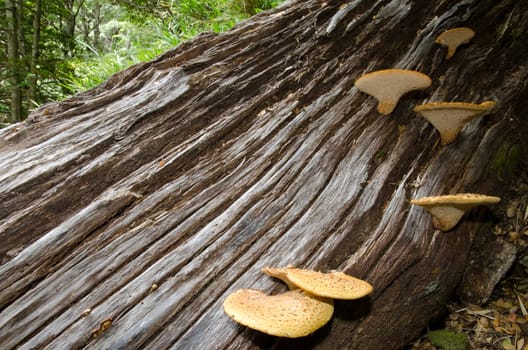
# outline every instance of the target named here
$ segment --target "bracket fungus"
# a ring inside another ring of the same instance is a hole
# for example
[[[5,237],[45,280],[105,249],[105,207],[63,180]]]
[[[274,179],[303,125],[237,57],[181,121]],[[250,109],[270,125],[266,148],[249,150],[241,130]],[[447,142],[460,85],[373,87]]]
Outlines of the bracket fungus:
[[[344,273],[335,271],[327,273],[323,273],[315,271],[295,268],[294,267],[280,268],[273,268],[267,267],[261,270],[268,275],[282,280],[292,289],[299,288],[309,293],[317,296],[335,299],[349,300],[361,298],[371,293],[373,289],[371,285],[367,282]]]
[[[446,145],[454,141],[464,126],[470,121],[482,115],[497,104],[493,101],[487,101],[480,104],[467,103],[461,102],[432,102],[414,107],[414,111],[420,114],[432,124],[440,133],[442,145]]]
[[[378,105],[377,109],[379,113],[386,115],[391,113],[396,106],[401,96],[411,91],[424,89],[430,86],[432,82],[428,75],[412,70],[394,69],[388,69],[386,70],[381,70],[368,73],[362,76],[355,81],[355,87],[361,91],[374,97],[378,100]]]
[[[447,47],[448,50],[446,55],[446,59],[450,59],[455,53],[457,48],[461,45],[467,43],[474,37],[475,33],[471,28],[463,27],[458,28],[453,28],[445,31],[437,37],[435,42],[442,45]]]
[[[237,322],[248,327],[270,335],[291,338],[296,338],[309,335],[325,325],[332,317],[334,308],[332,299],[323,298],[310,295],[300,290],[294,290],[276,295],[268,295],[261,291],[252,289],[241,289],[229,295],[223,303],[224,310],[228,316]]]
[[[492,204],[500,202],[500,198],[499,197],[468,193],[463,193],[459,194],[427,197],[411,200],[409,203],[420,206],[431,213],[432,217],[433,225],[435,228],[443,231],[447,231],[453,228],[460,220],[465,213],[474,207],[486,204]]]

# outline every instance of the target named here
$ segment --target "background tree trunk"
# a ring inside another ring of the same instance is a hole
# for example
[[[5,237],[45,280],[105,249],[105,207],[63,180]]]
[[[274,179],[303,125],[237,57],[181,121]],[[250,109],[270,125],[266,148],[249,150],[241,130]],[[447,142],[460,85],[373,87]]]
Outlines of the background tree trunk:
[[[16,34],[18,45],[18,54],[21,59],[19,60],[24,61],[27,52],[24,37],[24,25],[23,27],[24,20],[23,16],[24,12],[24,8],[21,1],[13,1],[14,7],[15,7],[16,27],[15,25],[16,30]]]
[[[16,13],[16,3],[11,0],[6,0],[5,5],[7,29],[7,54],[8,58],[7,62],[8,74],[10,78],[10,87],[11,121],[14,122],[18,122],[22,120],[22,100],[21,77],[21,65],[19,53],[19,44],[18,40],[19,26]]]
[[[81,10],[84,0],[80,0],[77,5],[77,7],[75,6],[76,4],[75,0],[65,0],[64,5],[66,9],[65,13],[63,33],[65,38],[65,57],[71,57],[75,48],[75,29],[77,22],[77,18],[80,10]]]
[[[2,348],[182,348],[245,348],[396,349],[418,336],[431,319],[443,311],[446,302],[461,280],[475,236],[493,234],[484,221],[495,209],[477,210],[447,234],[434,230],[428,213],[408,203],[411,198],[458,192],[473,192],[500,195],[507,190],[496,175],[516,160],[498,156],[505,147],[526,155],[526,87],[528,79],[527,1],[425,1],[356,1],[298,1],[259,15],[223,35],[205,34],[148,63],[137,65],[110,78],[104,85],[64,101],[39,108],[27,121],[0,131],[0,252],[0,344]],[[293,341],[268,337],[235,324],[221,311],[224,298],[238,288],[258,288],[272,294],[286,289],[284,285],[259,272],[264,265],[310,267],[322,270],[339,269],[372,282],[376,291],[367,299],[337,303],[332,322],[312,336]],[[430,75],[434,84],[424,92],[408,94],[389,117],[378,115],[375,100],[352,87],[355,80],[365,72],[392,67],[414,69]],[[498,101],[494,112],[469,124],[454,143],[442,148],[437,131],[411,110],[415,104],[440,100],[479,102],[486,100]],[[451,60],[445,61],[445,49],[433,41],[444,29],[468,25],[478,33],[471,43],[461,48]],[[114,323],[101,336],[94,337],[91,332],[110,316]]]
[[[100,13],[101,7],[99,1],[95,1],[94,4],[94,19],[92,29],[93,27],[93,45],[94,49],[98,49],[100,45]]]
[[[35,103],[35,102],[39,101],[38,94],[38,65],[40,50],[41,19],[42,11],[42,5],[41,0],[35,0],[35,8],[33,20],[33,26],[32,47],[30,67],[31,79],[30,77],[29,95],[29,99]]]

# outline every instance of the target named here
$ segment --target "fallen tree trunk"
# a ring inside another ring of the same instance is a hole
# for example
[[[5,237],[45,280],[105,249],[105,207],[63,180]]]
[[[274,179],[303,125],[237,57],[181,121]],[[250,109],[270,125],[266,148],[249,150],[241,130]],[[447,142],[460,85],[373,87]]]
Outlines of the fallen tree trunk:
[[[507,178],[508,149],[525,152],[526,108],[521,98],[528,81],[526,2],[504,1],[423,2],[417,1],[355,1],[310,1],[290,2],[280,8],[257,16],[223,35],[205,34],[148,63],[137,65],[110,78],[104,85],[66,100],[41,107],[25,122],[0,131],[0,343],[2,348],[210,348],[299,347],[369,349],[398,348],[418,336],[433,316],[441,312],[462,277],[475,234],[490,234],[480,216],[473,215],[446,234],[433,229],[429,214],[409,204],[409,199],[446,193],[473,192],[500,195],[504,189],[498,175]],[[257,288],[273,294],[286,287],[259,272],[264,265],[311,267],[321,270],[339,269],[370,281],[376,290],[368,299],[337,303],[332,323],[310,337],[292,341],[265,336],[235,324],[221,311],[224,298],[238,288]],[[424,92],[408,94],[389,117],[378,115],[375,100],[353,88],[354,80],[367,71],[393,67],[418,70],[431,76],[434,84]],[[469,124],[453,144],[441,147],[437,131],[411,110],[414,105],[428,101],[497,101],[494,113]],[[474,28],[478,36],[446,62],[444,49],[433,41],[445,29],[462,25]],[[106,318],[113,318],[110,328],[93,333]]]

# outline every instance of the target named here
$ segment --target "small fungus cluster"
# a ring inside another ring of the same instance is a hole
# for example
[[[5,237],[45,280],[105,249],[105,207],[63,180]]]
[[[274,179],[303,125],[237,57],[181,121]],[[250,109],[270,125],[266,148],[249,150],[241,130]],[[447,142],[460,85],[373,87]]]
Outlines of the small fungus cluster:
[[[268,295],[259,290],[249,289],[240,289],[229,295],[223,303],[224,310],[227,315],[240,324],[270,335],[291,338],[296,338],[309,335],[325,325],[331,319],[334,310],[333,299],[351,300],[361,298],[372,292],[372,286],[367,282],[341,272],[334,272],[324,273],[291,267],[283,268],[274,268],[266,267],[262,271],[268,275],[280,279],[288,285],[289,291],[275,295]]]
[[[431,85],[431,80],[427,75],[413,70],[387,69],[367,73],[356,80],[355,87],[359,90],[374,97],[378,100],[378,112],[382,114],[389,114],[393,111],[401,97],[410,91],[425,89]],[[417,106],[413,110],[431,123],[439,132],[442,145],[445,146],[453,142],[467,123],[491,110],[495,105],[495,101],[486,101],[479,104],[460,102],[432,102]],[[496,203],[500,201],[500,197],[487,196],[478,194],[460,193],[462,194],[427,197],[412,200],[411,204],[420,205],[432,214],[434,227],[443,231],[447,231],[453,228],[461,219],[465,212],[474,207],[479,205]],[[462,27],[447,30],[438,36],[435,42],[448,48],[446,59],[451,59],[460,45],[467,43],[474,37],[475,33],[471,28]]]
[[[112,318],[108,318],[101,321],[99,327],[92,330],[92,337],[95,338],[101,335],[105,332],[111,327],[112,323]]]
[[[367,73],[356,80],[354,84],[357,89],[376,98],[378,102],[377,111],[382,114],[388,115],[394,110],[401,97],[410,91],[427,89],[432,83],[430,77],[418,71],[399,69],[386,69]],[[446,145],[454,141],[462,128],[470,121],[482,115],[495,106],[495,101],[486,101],[480,104],[461,102],[433,102],[414,107],[414,111],[426,118],[439,132],[442,144]],[[451,58],[459,46],[468,42],[475,34],[473,29],[463,27],[447,30],[438,36],[435,42],[448,47],[447,59]]]

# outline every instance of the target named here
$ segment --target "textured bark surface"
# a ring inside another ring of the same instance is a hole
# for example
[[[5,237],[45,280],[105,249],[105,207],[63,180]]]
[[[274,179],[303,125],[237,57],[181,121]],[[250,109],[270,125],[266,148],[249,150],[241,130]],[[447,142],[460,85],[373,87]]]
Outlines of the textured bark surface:
[[[528,79],[527,1],[412,1],[354,1],[293,1],[278,9],[255,17],[223,35],[205,34],[146,64],[137,65],[110,78],[104,85],[62,102],[43,106],[25,122],[0,131],[0,348],[188,349],[241,348],[396,349],[415,338],[440,311],[461,280],[475,234],[491,234],[480,209],[447,234],[433,230],[429,214],[409,204],[410,198],[458,192],[474,192],[500,195],[504,189],[499,177],[506,173],[509,149],[526,150],[526,91]],[[353,302],[337,302],[333,321],[314,335],[298,340],[276,339],[239,326],[223,314],[221,305],[226,296],[238,288],[258,288],[270,293],[286,290],[284,285],[259,272],[264,265],[310,267],[322,270],[339,269],[370,281],[376,290],[369,298]],[[390,116],[379,116],[374,99],[354,89],[353,81],[365,72],[392,67],[418,70],[431,76],[433,84],[427,91],[407,94]],[[412,111],[412,107],[425,101],[498,101],[494,112],[467,125],[454,143],[442,148],[437,131]],[[478,33],[471,43],[460,48],[451,60],[445,61],[446,50],[433,41],[444,29],[467,25]],[[112,326],[97,338],[91,335],[102,320],[112,317]]]

